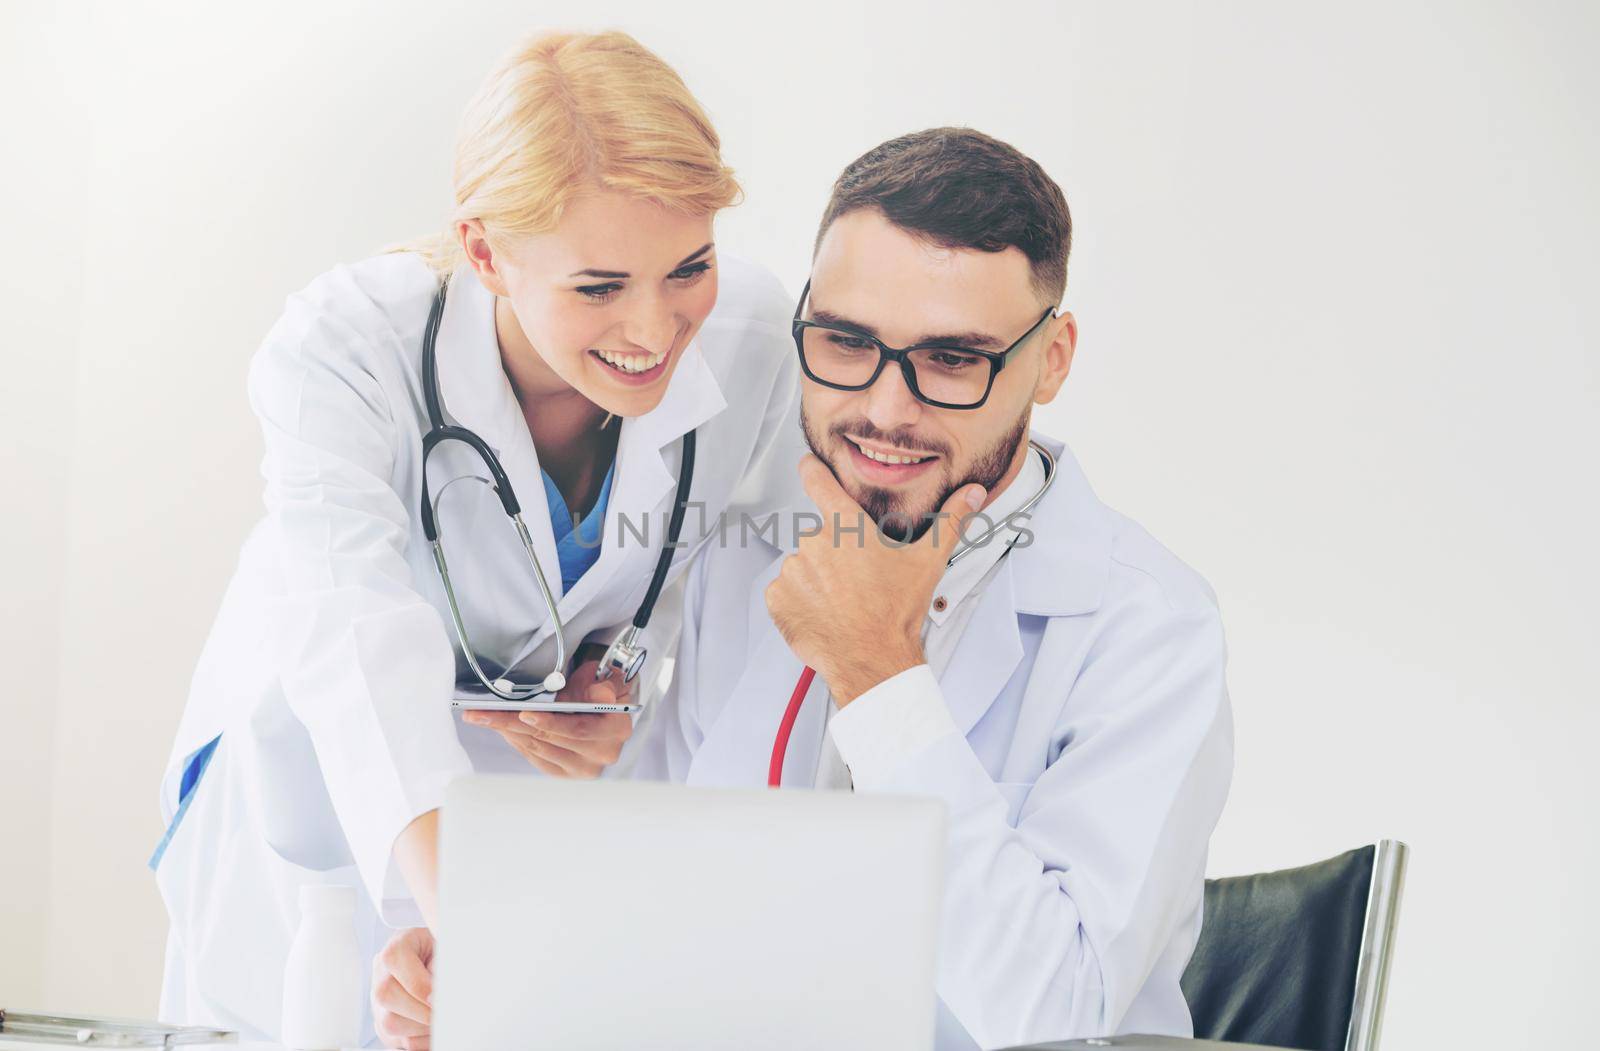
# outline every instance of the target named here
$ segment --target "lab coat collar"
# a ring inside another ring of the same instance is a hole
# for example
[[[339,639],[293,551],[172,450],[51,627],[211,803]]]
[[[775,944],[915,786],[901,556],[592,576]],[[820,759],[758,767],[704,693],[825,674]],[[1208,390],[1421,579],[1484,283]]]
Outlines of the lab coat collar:
[[[1100,606],[1109,575],[1111,532],[1106,510],[1098,501],[1071,452],[1061,441],[1036,433],[1030,436],[1050,451],[1056,460],[1054,480],[1025,523],[1034,536],[1030,546],[1013,548],[977,599],[979,604],[960,637],[941,678],[942,693],[954,724],[965,737],[999,697],[1024,657],[1020,615],[1067,616],[1091,612]]]
[[[1014,549],[1007,560],[1016,612],[1044,616],[1067,616],[1094,612],[1101,604],[1109,577],[1113,538],[1111,512],[1099,501],[1069,447],[1055,438],[1034,431],[1030,436],[1056,457],[1056,474],[1052,484],[1032,511],[1028,526],[1035,536],[1031,545]]]
[[[624,422],[625,431],[629,424],[638,431],[637,439],[641,447],[663,449],[691,430],[707,422],[727,407],[727,401],[715,376],[696,339],[686,347],[669,381],[667,390],[657,408],[642,416]]]
[[[964,737],[996,700],[1020,663],[1024,652],[1018,617],[1015,608],[1015,583],[1012,567],[1003,565],[977,598],[978,606],[959,638],[941,678],[941,691],[953,721]]]
[[[1007,545],[1024,539],[1025,534],[1011,524],[1011,518],[1043,485],[1047,476],[1042,457],[1030,449],[1021,469],[1013,481],[998,493],[968,530],[969,535],[978,536],[984,531],[993,528],[993,534],[979,546],[963,554],[957,562],[947,568],[934,593],[946,599],[947,605],[944,610],[929,609],[929,619],[938,626],[953,616],[961,602],[982,582],[1007,555]],[[1014,524],[1026,528],[1026,519]]]
[[[459,266],[452,276],[436,343],[436,358],[445,419],[476,432],[499,455],[504,455],[518,427],[526,436],[526,425],[513,389],[503,367],[495,327],[495,296],[484,287],[469,265]],[[514,482],[520,499],[524,488]]]

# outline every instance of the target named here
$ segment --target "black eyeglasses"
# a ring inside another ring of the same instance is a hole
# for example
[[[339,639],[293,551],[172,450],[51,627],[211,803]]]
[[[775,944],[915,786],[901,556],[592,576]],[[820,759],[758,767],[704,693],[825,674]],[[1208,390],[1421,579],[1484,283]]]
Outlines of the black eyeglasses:
[[[955,345],[923,344],[907,348],[893,348],[857,329],[808,321],[801,318],[809,293],[809,279],[796,309],[791,328],[804,374],[813,381],[836,390],[863,391],[876,382],[887,362],[897,362],[908,388],[919,401],[943,409],[975,409],[986,403],[996,375],[1019,349],[1055,314],[1051,307],[1005,351],[996,352]]]

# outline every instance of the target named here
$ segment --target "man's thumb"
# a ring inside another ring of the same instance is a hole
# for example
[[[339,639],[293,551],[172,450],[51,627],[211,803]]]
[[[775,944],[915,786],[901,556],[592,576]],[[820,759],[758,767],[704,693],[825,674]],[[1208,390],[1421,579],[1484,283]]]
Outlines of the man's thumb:
[[[947,557],[958,547],[967,523],[974,514],[982,508],[987,497],[987,490],[981,484],[971,484],[962,487],[948,497],[939,512],[940,516],[932,530],[934,547]]]

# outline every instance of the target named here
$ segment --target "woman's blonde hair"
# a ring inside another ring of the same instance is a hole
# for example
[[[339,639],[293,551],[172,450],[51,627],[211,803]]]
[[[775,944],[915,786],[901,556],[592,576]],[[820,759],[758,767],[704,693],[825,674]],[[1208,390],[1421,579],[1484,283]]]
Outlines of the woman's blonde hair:
[[[455,204],[445,233],[394,249],[420,252],[435,270],[449,273],[462,257],[455,225],[470,218],[482,221],[491,246],[556,227],[569,201],[594,188],[631,193],[690,214],[708,214],[737,202],[742,191],[720,156],[720,140],[704,111],[671,66],[623,32],[593,34],[557,32],[537,35],[518,47],[492,71],[466,109],[457,141],[453,177]]]

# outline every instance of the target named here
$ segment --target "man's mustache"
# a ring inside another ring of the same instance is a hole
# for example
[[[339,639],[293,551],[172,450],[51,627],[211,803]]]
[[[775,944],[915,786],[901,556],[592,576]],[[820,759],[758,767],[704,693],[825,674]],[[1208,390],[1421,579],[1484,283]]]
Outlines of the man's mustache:
[[[935,455],[948,457],[949,449],[945,444],[927,440],[906,429],[883,431],[864,419],[834,424],[830,427],[829,436],[839,440],[848,440],[851,436],[877,442],[916,454]]]

